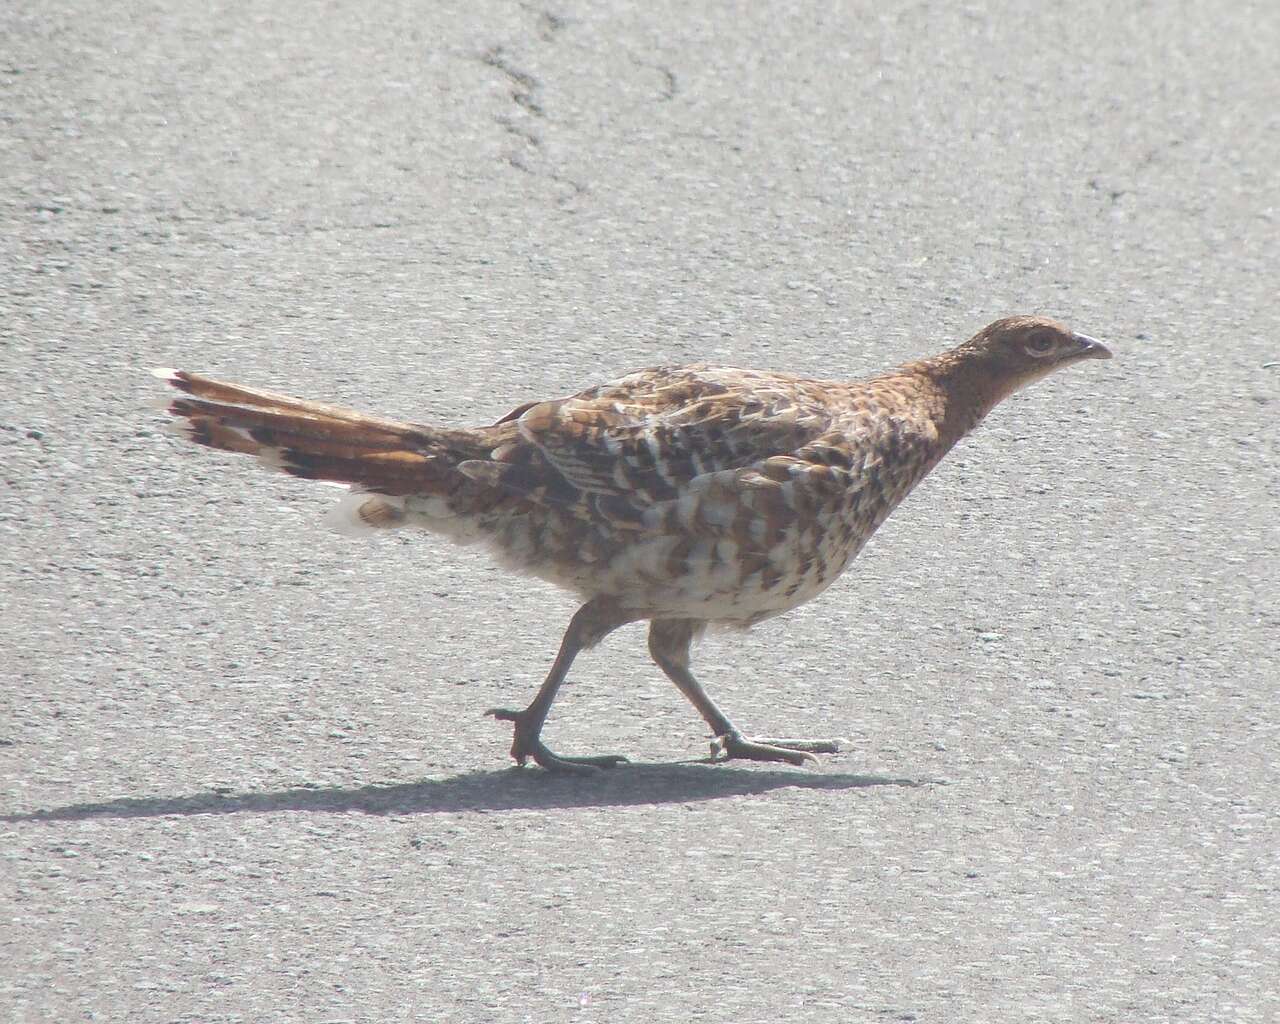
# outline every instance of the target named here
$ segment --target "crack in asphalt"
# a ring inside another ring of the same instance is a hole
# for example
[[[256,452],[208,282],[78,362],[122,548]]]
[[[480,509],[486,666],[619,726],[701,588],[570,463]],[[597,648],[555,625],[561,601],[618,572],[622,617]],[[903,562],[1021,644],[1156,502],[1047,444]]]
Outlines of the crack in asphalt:
[[[540,37],[547,42],[553,41],[556,36],[566,28],[567,24],[566,19],[548,10],[539,8],[529,3],[521,3],[520,7],[527,13],[536,18]]]
[[[535,127],[521,123],[513,116],[497,115],[494,121],[509,135],[520,142],[522,151],[510,152],[505,155],[505,162],[514,169],[531,176],[544,178],[570,191],[556,202],[562,206],[570,200],[587,192],[586,186],[577,180],[556,172],[532,166],[525,154],[539,154],[545,149],[544,138]],[[535,124],[548,118],[539,95],[542,85],[537,77],[512,62],[502,46],[495,46],[484,52],[479,58],[482,63],[504,75],[511,85],[510,95],[513,102]],[[544,29],[543,38],[549,40],[564,29],[564,20],[545,11],[540,13]]]
[[[630,54],[631,63],[640,68],[655,72],[661,76],[663,81],[658,97],[658,102],[669,102],[674,99],[679,90],[679,84],[676,75],[667,65],[643,60]]]
[[[539,122],[551,122],[542,98],[543,84],[539,78],[513,60],[503,46],[495,44],[478,56],[480,62],[501,74],[509,82],[511,100],[519,110],[516,115],[498,114],[494,119],[504,132],[519,143],[519,148],[504,155],[505,162],[513,169],[530,176],[543,178],[568,190],[556,203],[561,206],[588,192],[587,186],[576,179],[538,165],[537,158],[545,158],[546,142],[538,126]],[[545,9],[523,2],[520,7],[535,19],[539,37],[543,42],[552,43],[569,27],[566,19]],[[632,64],[662,76],[656,102],[671,102],[679,92],[679,82],[674,72],[667,65],[646,61],[630,54]]]

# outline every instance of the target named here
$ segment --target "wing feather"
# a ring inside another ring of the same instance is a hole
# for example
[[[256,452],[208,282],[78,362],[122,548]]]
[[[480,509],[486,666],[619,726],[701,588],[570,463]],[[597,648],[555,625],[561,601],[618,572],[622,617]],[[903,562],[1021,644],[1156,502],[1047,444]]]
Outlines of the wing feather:
[[[732,542],[743,552],[770,551],[784,531],[804,522],[820,504],[855,500],[868,483],[876,484],[877,449],[883,444],[884,418],[851,420],[848,393],[837,394],[824,382],[758,372],[701,367],[647,370],[572,397],[530,405],[502,421],[517,428],[516,439],[494,450],[493,458],[463,462],[458,468],[467,476],[536,503],[559,506],[586,520],[606,521],[613,528],[650,534],[672,533]]]
[[[536,404],[516,419],[520,437],[526,444],[505,452],[500,458],[513,464],[530,460],[529,445],[576,490],[596,495],[641,496],[654,503],[676,498],[698,477],[747,466],[774,455],[793,452],[831,427],[832,413],[815,388],[797,390],[798,379],[749,371],[683,367],[645,371],[570,398]]]

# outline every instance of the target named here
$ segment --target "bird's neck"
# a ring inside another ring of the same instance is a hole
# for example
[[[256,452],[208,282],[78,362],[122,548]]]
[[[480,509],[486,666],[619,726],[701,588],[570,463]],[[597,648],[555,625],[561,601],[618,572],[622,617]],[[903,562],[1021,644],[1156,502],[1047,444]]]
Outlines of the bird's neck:
[[[917,375],[934,395],[935,421],[942,444],[948,449],[977,426],[994,407],[1016,389],[1016,384],[986,365],[970,353],[959,350],[952,350],[930,358],[906,364],[900,369],[906,373]]]

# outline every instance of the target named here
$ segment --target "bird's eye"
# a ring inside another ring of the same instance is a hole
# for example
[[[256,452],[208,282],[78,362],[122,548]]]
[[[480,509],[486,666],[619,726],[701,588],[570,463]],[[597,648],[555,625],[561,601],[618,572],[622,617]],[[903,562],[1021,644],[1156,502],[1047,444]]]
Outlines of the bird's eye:
[[[1030,335],[1025,345],[1026,350],[1033,356],[1044,356],[1050,353],[1055,347],[1055,342],[1051,335],[1044,333]]]

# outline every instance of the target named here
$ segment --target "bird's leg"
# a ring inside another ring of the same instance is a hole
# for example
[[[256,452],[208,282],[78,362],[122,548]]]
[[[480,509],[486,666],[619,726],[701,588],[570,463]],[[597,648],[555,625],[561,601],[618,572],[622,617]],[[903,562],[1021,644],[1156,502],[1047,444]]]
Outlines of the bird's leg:
[[[523,710],[496,708],[486,712],[497,719],[514,723],[514,737],[510,755],[522,766],[531,757],[540,766],[550,771],[589,773],[598,768],[612,767],[628,759],[619,755],[605,755],[590,757],[566,757],[555,754],[541,742],[540,733],[558,690],[578,653],[595,645],[611,632],[634,618],[608,599],[594,598],[581,607],[574,615],[566,631],[553,666],[532,702]]]
[[[783,761],[798,765],[818,759],[812,754],[839,752],[839,742],[830,740],[748,739],[717,706],[689,669],[691,642],[701,623],[694,620],[680,619],[676,620],[653,620],[649,634],[649,650],[655,662],[694,706],[713,731],[712,757],[722,753],[726,759],[738,758],[765,761]]]

